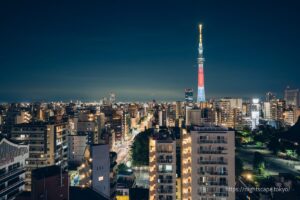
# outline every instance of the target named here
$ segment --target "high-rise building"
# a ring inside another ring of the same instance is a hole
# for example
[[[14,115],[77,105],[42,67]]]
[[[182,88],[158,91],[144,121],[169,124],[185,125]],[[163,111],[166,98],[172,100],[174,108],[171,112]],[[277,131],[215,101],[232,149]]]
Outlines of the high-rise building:
[[[256,98],[254,98],[253,100],[252,98],[251,111],[251,115],[252,125],[252,129],[254,129],[259,125],[260,111],[261,107],[260,109],[261,105],[260,107],[260,100]]]
[[[182,112],[183,114],[182,110],[182,106],[180,101],[176,101],[176,120],[178,120],[181,116],[182,118]]]
[[[271,116],[271,103],[269,102],[264,102],[263,107],[263,111],[264,119],[268,119],[266,120],[272,119]]]
[[[272,92],[267,92],[266,95],[266,102],[269,102],[276,99],[275,93],[274,95]]]
[[[185,102],[188,103],[192,103],[193,101],[193,89],[189,88],[185,89]]]
[[[243,125],[242,124],[242,114],[243,104],[242,99],[234,98],[224,98],[213,102],[215,103],[214,104],[215,112],[215,124],[221,125],[226,127],[229,128],[241,129]]]
[[[25,159],[27,159],[29,155],[29,146],[27,145],[19,144],[5,138],[0,135],[0,192],[0,199],[3,200],[14,199],[18,194],[24,190],[25,168]]]
[[[18,124],[13,127],[11,134],[12,139],[29,144],[29,157],[26,161],[26,170],[27,168],[25,179],[25,190],[30,191],[31,189],[31,171],[37,168],[44,167],[52,165],[61,165],[63,169],[66,169],[68,165],[67,161],[68,159],[68,150],[67,135],[69,134],[68,127],[66,123],[53,123],[39,122],[41,123],[36,123]]]
[[[286,108],[286,104],[285,100],[279,99],[275,99],[277,100],[273,100],[269,103],[271,103],[271,119],[274,120],[283,122],[284,121],[284,117],[283,115],[284,111]]]
[[[81,164],[84,160],[84,153],[86,149],[88,146],[88,135],[83,133],[84,134],[70,135],[68,137],[68,163],[71,165],[77,166]]]
[[[228,187],[235,187],[235,140],[234,131],[229,131],[227,128],[218,126],[192,126],[188,132],[183,128],[182,135],[182,192],[182,199],[190,200],[194,199],[227,200],[235,200],[235,193],[228,190]]]
[[[204,61],[203,52],[202,35],[202,24],[200,24],[199,27],[199,41],[198,54],[199,52],[198,59],[198,87],[197,102],[202,102],[206,101],[205,97],[204,80],[204,66],[203,68]]]
[[[237,130],[242,130],[243,128],[243,120],[242,113],[241,109],[236,108],[232,108],[234,109],[231,109],[231,115],[233,116],[231,116],[233,124],[232,124],[231,128],[233,128]]]
[[[78,133],[81,134],[87,134],[89,138],[89,143],[93,143],[95,144],[99,143],[99,136],[98,132],[97,119],[95,114],[91,113],[91,111],[87,110],[81,110],[78,115],[77,130]]]
[[[168,114],[167,110],[165,108],[161,108],[163,109],[159,110],[159,126],[168,126],[168,119],[167,121],[168,117],[167,114]]]
[[[71,184],[79,186],[82,188],[90,188],[102,196],[108,199],[115,200],[116,196],[116,184],[117,178],[116,174],[117,166],[116,160],[118,155],[114,152],[110,152],[110,148],[109,144],[90,144],[86,149],[84,153],[84,162],[77,168],[77,172],[73,174],[76,180],[75,182],[71,174]],[[76,185],[72,183],[77,182]]]
[[[230,105],[231,110],[232,109],[236,108],[241,110],[242,108],[243,100],[240,98],[225,98],[221,100],[229,101]]]
[[[150,187],[149,192],[150,200],[156,200],[165,199],[176,200],[176,141],[174,137],[166,130],[162,130],[158,133],[155,133],[153,137],[149,140],[149,169]]]
[[[242,115],[245,117],[250,117],[251,115],[251,105],[250,101],[245,101],[247,102],[243,102],[242,105]]]
[[[284,118],[285,125],[286,124],[290,126],[292,126],[297,122],[298,118],[296,110],[293,109],[293,108],[289,108],[285,110],[283,114]]]
[[[115,152],[110,152],[110,148],[109,145],[105,144],[99,144],[95,145],[92,145],[91,148],[91,168],[92,174],[91,178],[92,184],[92,189],[102,195],[109,198],[109,199],[114,200],[116,197],[116,187],[117,177],[116,170],[117,164],[116,162],[117,156]]]
[[[216,121],[218,122],[217,124],[228,127],[233,127],[233,117],[232,113],[231,104],[229,100],[227,99],[222,99],[220,100],[215,102],[218,114],[219,119]]]
[[[111,104],[115,104],[116,102],[116,97],[115,93],[110,93],[109,100]]]
[[[194,125],[201,125],[204,121],[202,114],[202,110],[197,108],[195,108],[193,109],[187,110],[187,119],[189,120],[186,120],[186,124],[187,126]]]
[[[189,111],[193,109],[193,107],[188,105],[186,105],[185,108],[185,124],[188,124],[186,123],[190,121],[189,112]]]
[[[289,106],[293,106],[298,107],[299,105],[299,89],[292,89],[288,86],[285,90],[284,99],[286,101],[286,105]]]
[[[29,112],[25,111],[20,111],[20,113],[16,116],[15,120],[15,124],[29,123],[31,119],[31,116]]]
[[[115,133],[115,140],[119,143],[121,143],[124,139],[125,138],[123,122],[124,122],[123,119],[123,114],[119,114],[115,113],[114,112],[111,124],[111,127],[114,129]]]

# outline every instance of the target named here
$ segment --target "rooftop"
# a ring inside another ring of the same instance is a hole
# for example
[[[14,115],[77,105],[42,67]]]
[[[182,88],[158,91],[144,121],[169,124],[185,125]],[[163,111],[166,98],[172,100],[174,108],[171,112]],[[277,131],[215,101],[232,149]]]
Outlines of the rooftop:
[[[218,131],[228,131],[228,128],[222,126],[212,125],[206,125],[198,126],[194,125],[190,127],[190,130],[193,131],[211,132]]]
[[[5,139],[6,140],[12,143],[20,145],[25,145],[27,144],[23,141],[16,140],[9,138],[6,137],[0,134],[0,142]]]
[[[161,128],[157,131],[153,133],[153,139],[159,142],[159,141],[166,142],[173,142],[175,140],[175,136],[174,132],[166,128],[160,127]]]
[[[127,178],[119,177],[117,180],[117,188],[132,188],[135,183],[135,181],[136,180]]]
[[[61,169],[60,166],[54,165],[50,166],[49,166],[36,169],[32,171],[32,177],[33,177],[37,179],[41,179],[47,177],[55,176],[61,173]]]

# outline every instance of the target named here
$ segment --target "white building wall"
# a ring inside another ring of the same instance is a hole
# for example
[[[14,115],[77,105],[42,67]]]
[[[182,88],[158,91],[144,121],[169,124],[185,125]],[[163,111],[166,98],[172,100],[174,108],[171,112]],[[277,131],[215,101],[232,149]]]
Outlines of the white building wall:
[[[110,197],[110,161],[109,154],[110,150],[109,145],[102,145],[98,144],[100,145],[94,145],[91,147],[92,153],[92,186],[93,190],[94,190],[100,194],[105,196]]]

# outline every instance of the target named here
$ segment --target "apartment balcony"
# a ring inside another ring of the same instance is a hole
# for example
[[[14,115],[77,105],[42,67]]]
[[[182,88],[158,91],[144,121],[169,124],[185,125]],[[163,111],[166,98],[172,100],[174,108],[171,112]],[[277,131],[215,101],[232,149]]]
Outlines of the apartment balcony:
[[[156,152],[154,151],[150,151],[149,153],[149,157],[154,157],[156,154]]]
[[[0,190],[0,196],[3,196],[7,194],[12,190],[14,190],[22,186],[23,184],[24,186],[24,179],[21,179],[16,182],[5,187],[4,189]]]
[[[160,179],[159,178],[158,183],[168,184],[172,184],[173,183],[173,179]]]
[[[198,195],[205,197],[228,197],[228,192],[217,193],[215,192],[198,192]]]
[[[161,163],[171,163],[174,161],[171,159],[158,159],[158,161],[156,162]]]
[[[173,172],[174,171],[170,171],[163,170],[161,171],[156,172],[159,174],[161,173],[164,174],[172,174]]]
[[[38,144],[29,144],[31,148],[32,147],[38,147],[43,148],[44,146],[44,144],[40,144],[36,143]]]
[[[150,158],[149,165],[151,166],[155,164],[156,164],[156,159],[154,159]]]
[[[225,140],[198,140],[198,142],[197,140],[198,144],[203,144],[201,143],[206,144],[227,144],[227,141]]]
[[[183,156],[187,157],[191,157],[192,155],[192,153],[190,152],[186,152],[188,153],[182,153]]]
[[[151,189],[149,193],[150,193],[150,196],[154,196],[156,193],[156,191],[154,190],[151,191]]]
[[[162,154],[160,153],[167,154],[173,154],[173,151],[167,150],[158,150],[157,153]]]
[[[70,134],[66,131],[63,131],[61,135],[63,137],[65,137],[69,135]]]
[[[58,160],[63,156],[61,154],[57,152],[58,153],[55,153],[54,159],[57,160]]]
[[[0,176],[0,180],[1,184],[3,182],[5,182],[11,179],[11,178],[15,178],[15,177],[20,175],[24,173],[25,173],[25,169],[23,166],[22,168],[18,168],[10,172],[4,174]]]
[[[25,140],[36,141],[44,141],[45,139],[45,137],[43,136],[39,137],[28,137],[30,138]],[[21,139],[22,140],[19,136],[18,138],[15,139]]]
[[[224,192],[220,193],[215,193],[215,196],[220,197],[228,197],[228,192]]]
[[[226,150],[198,150],[198,154],[226,154],[224,151]]]
[[[205,186],[228,186],[228,182],[218,181],[206,181],[204,182],[198,181],[198,185]]]
[[[175,190],[171,189],[158,189],[157,192],[161,194],[173,194],[173,191]]]
[[[220,176],[224,176],[228,175],[228,172],[224,172],[212,171],[198,171],[198,174],[201,175],[205,175]]]
[[[36,154],[40,153],[42,153],[40,154],[44,153],[44,150],[29,150],[29,153],[38,153]]]
[[[176,200],[174,199],[173,198],[172,196],[167,197],[163,196],[159,196],[158,199],[159,200]]]
[[[28,166],[26,167],[34,169],[48,166],[49,165],[42,163],[44,164],[38,163],[30,163],[26,165]]]
[[[219,165],[226,165],[229,163],[227,161],[223,161],[219,160],[220,161],[216,160],[198,160],[198,164],[209,165],[216,165],[214,164]]]

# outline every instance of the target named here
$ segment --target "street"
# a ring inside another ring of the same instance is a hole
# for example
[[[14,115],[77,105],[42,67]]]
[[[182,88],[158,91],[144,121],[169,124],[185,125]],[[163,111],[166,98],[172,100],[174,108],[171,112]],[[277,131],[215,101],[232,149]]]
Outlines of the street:
[[[118,164],[123,163],[127,164],[128,161],[130,161],[130,150],[132,143],[133,143],[136,136],[137,135],[141,132],[144,131],[144,127],[147,126],[148,122],[152,119],[152,115],[151,114],[147,114],[149,115],[139,124],[138,124],[134,127],[132,127],[132,130],[130,138],[126,141],[123,141],[122,144],[119,144],[115,146],[113,150],[117,153],[117,162]]]

